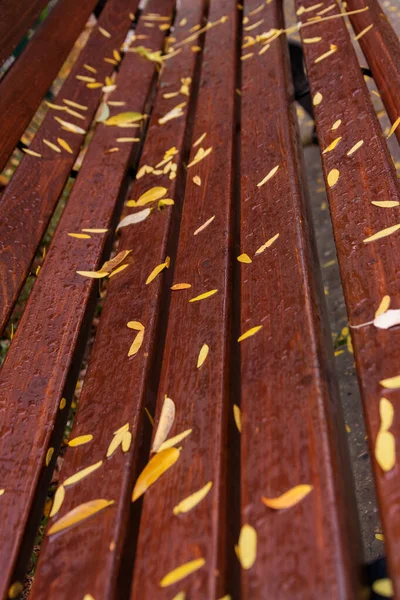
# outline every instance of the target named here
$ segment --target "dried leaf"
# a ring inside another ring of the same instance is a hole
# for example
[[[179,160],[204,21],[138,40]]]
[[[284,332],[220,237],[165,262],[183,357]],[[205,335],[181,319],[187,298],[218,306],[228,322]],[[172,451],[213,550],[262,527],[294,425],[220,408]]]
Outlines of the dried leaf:
[[[185,283],[177,283],[179,284],[174,284],[171,288],[171,290],[175,291],[184,289],[188,289],[191,288],[191,284]]]
[[[76,447],[85,444],[89,442],[93,439],[93,435],[91,434],[85,434],[87,435],[82,435],[72,439],[68,441],[68,446],[72,447]]]
[[[203,344],[200,350],[197,361],[197,368],[199,368],[202,366],[206,359],[208,355],[209,351],[209,347],[207,344]]]
[[[264,185],[267,181],[273,177],[278,170],[280,166],[279,164],[272,169],[270,171],[257,185],[257,187],[260,187]]]
[[[385,598],[394,598],[394,590],[393,585],[391,580],[387,578],[383,578],[377,580],[372,583],[372,590],[377,594]]]
[[[242,425],[241,422],[241,411],[240,407],[235,404],[234,403],[233,409],[233,413],[236,426],[239,432],[240,434],[241,432]]]
[[[251,336],[255,335],[263,326],[264,325],[260,325],[252,328],[245,332],[238,338],[238,342],[240,342]]]
[[[198,163],[209,155],[212,151],[212,147],[207,148],[209,149],[204,150],[204,148],[200,147],[193,159],[187,166],[188,169]]]
[[[166,440],[169,433],[173,425],[175,417],[176,410],[174,401],[168,397],[166,395],[164,401],[162,408],[159,420],[152,447],[152,452],[157,452],[162,443]]]
[[[168,266],[167,261],[166,261],[156,266],[152,271],[148,277],[145,283],[147,285],[153,281],[164,269],[169,267]]]
[[[350,156],[355,152],[363,145],[364,141],[365,140],[360,140],[347,152],[347,156]]]
[[[102,266],[100,270],[101,272],[105,272],[109,273],[112,271],[122,263],[131,252],[131,250],[125,250],[118,253],[117,253],[115,257],[105,262]]]
[[[113,504],[115,500],[95,499],[79,505],[70,511],[51,526],[46,535],[52,535],[70,527],[88,518],[109,506]]]
[[[267,241],[266,243],[261,246],[256,250],[255,255],[258,255],[265,251],[264,250],[272,245],[278,238],[280,234],[278,233]]]
[[[133,489],[132,500],[134,502],[141,496],[169,469],[173,466],[178,459],[180,453],[178,449],[174,448],[169,448],[154,455],[139,476]]]
[[[78,134],[82,134],[82,135],[86,134],[86,130],[74,124],[64,120],[58,117],[54,117],[55,120],[60,123],[65,130]]]
[[[315,37],[311,38],[303,38],[303,43],[307,44],[311,44],[316,43],[322,40],[322,37]]]
[[[77,482],[86,477],[101,466],[103,461],[101,460],[96,463],[89,466],[79,471],[65,480],[63,483],[64,487],[67,487]]]
[[[68,153],[73,154],[73,151],[70,145],[62,138],[58,137],[57,140],[57,141],[62,148],[68,152]]]
[[[132,433],[129,431],[125,431],[122,438],[122,450],[124,453],[128,451],[131,445],[132,441]]]
[[[194,302],[202,300],[207,298],[217,293],[218,289],[214,289],[207,292],[205,292],[195,297],[190,299],[189,302]]]
[[[74,238],[81,239],[90,239],[91,237],[90,235],[82,233],[68,233],[67,235]]]
[[[203,133],[193,144],[193,148],[194,147],[198,146],[202,142],[205,137],[206,137],[207,133]]]
[[[188,429],[165,441],[161,444],[157,450],[157,452],[161,452],[166,449],[170,448],[176,445],[191,434],[192,430],[193,429]]]
[[[386,208],[391,208],[396,207],[400,205],[400,202],[396,201],[371,201],[372,204],[379,207]]]
[[[379,406],[379,410],[381,422],[380,427],[380,431],[387,431],[392,426],[394,415],[394,408],[392,404],[389,400],[385,398],[381,398]]]
[[[393,377],[385,379],[384,379],[379,382],[381,386],[387,389],[395,389],[400,388],[400,375]]]
[[[202,225],[197,229],[195,230],[193,235],[196,235],[202,231],[215,219],[215,215],[214,215],[210,218]]]
[[[107,272],[95,271],[76,271],[76,273],[82,276],[95,279],[99,279],[102,278],[107,277],[108,273]]]
[[[327,179],[328,185],[329,187],[333,187],[337,182],[339,178],[340,173],[338,169],[332,169],[328,174]]]
[[[22,151],[29,155],[37,157],[42,157],[42,154],[39,153],[29,149],[30,148],[23,148]]]
[[[131,214],[122,219],[118,225],[116,229],[117,230],[123,227],[141,222],[147,219],[150,214],[152,209],[151,208],[147,208],[135,213]]]
[[[252,263],[252,259],[245,253],[243,253],[237,257],[237,259],[239,262],[248,264]]]
[[[77,103],[73,101],[67,99],[63,99],[63,102],[68,105],[81,110],[88,110],[88,107]]]
[[[167,193],[167,188],[159,186],[155,186],[147,191],[141,195],[137,201],[129,201],[125,204],[128,206],[142,206],[148,203],[153,202],[159,200],[164,197]],[[136,204],[129,204],[134,202]]]
[[[137,321],[131,321],[127,323],[127,327],[134,330],[139,331],[141,331],[145,329],[143,324],[141,322]]]
[[[384,229],[374,234],[363,240],[364,243],[369,243],[388,236],[400,229],[400,224],[398,224]]]
[[[65,489],[63,485],[60,485],[57,489],[55,493],[53,502],[50,513],[49,514],[49,518],[53,517],[57,514],[60,509],[65,497]]]
[[[322,94],[319,92],[318,92],[314,95],[313,99],[312,104],[313,102],[313,106],[316,106],[320,104],[323,98]]]
[[[386,472],[391,470],[394,466],[396,461],[395,442],[395,439],[392,433],[387,431],[379,431],[376,439],[375,452],[375,457],[382,470]]]
[[[335,121],[331,128],[332,131],[338,129],[338,128],[341,124],[341,119],[339,119]]]
[[[325,154],[331,151],[335,148],[342,138],[343,137],[339,137],[337,138],[323,150],[322,154]]]
[[[160,587],[166,587],[171,585],[181,580],[190,574],[196,571],[202,567],[205,563],[205,558],[200,558],[195,560],[188,562],[174,569],[167,574],[163,578],[160,582]]]
[[[257,553],[257,531],[251,526],[247,524],[242,526],[239,537],[238,545],[235,547],[236,553],[243,569],[248,570],[254,565],[256,559]]]
[[[280,496],[275,498],[270,498],[262,497],[262,502],[268,507],[275,510],[281,510],[289,508],[297,504],[301,501],[312,491],[313,487],[314,486],[306,484],[302,484],[294,487],[289,490]]]
[[[200,489],[187,497],[183,500],[178,503],[173,509],[173,514],[177,515],[181,513],[186,513],[193,509],[197,505],[207,496],[212,487],[212,480]]]
[[[14,581],[16,582],[12,583],[8,590],[8,597],[10,600],[15,599],[20,596],[21,592],[23,591],[24,587],[23,583],[19,581]]]
[[[193,181],[197,186],[201,186],[201,180],[200,176],[197,175],[193,177]]]
[[[386,295],[382,298],[378,308],[375,313],[375,318],[386,312],[389,308],[390,304],[390,296]]]
[[[52,447],[50,447],[47,451],[45,459],[45,463],[46,467],[49,466],[50,463],[54,453],[54,448]]]
[[[363,36],[369,31],[372,29],[373,25],[374,24],[371,24],[357,34],[354,38],[356,40],[358,40]]]
[[[43,143],[45,144],[53,150],[58,153],[62,152],[61,151],[59,147],[53,143],[45,139],[43,139]]]
[[[384,313],[375,318],[373,322],[374,326],[381,329],[388,329],[396,325],[400,324],[400,309],[395,310],[388,310]]]
[[[337,51],[337,46],[333,44],[330,44],[330,50],[321,55],[315,59],[314,63],[318,63],[330,56]]]
[[[389,139],[400,124],[400,117],[396,119],[396,120],[393,124],[387,136],[387,139]]]
[[[130,357],[136,355],[140,349],[144,339],[144,329],[140,331],[139,331],[134,340],[128,352],[128,357]]]
[[[158,119],[158,124],[162,125],[169,121],[173,119],[178,118],[184,115],[184,113],[182,109],[186,106],[186,102],[184,102],[179,104],[168,112],[162,118]]]

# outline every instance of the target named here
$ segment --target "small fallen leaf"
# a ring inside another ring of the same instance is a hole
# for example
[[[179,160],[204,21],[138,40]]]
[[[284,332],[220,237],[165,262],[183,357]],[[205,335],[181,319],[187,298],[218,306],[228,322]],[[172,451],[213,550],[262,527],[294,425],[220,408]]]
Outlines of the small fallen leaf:
[[[378,308],[375,313],[375,318],[386,312],[389,308],[390,304],[390,296],[386,295],[382,298]]]
[[[340,126],[342,122],[341,119],[339,119],[335,121],[331,128],[332,131],[336,130]]]
[[[379,431],[376,439],[375,452],[375,457],[379,465],[384,472],[390,471],[394,467],[396,460],[395,443],[395,439],[392,433],[387,431]]]
[[[109,274],[109,278],[113,277],[114,276],[127,268],[130,265],[127,263],[118,267],[110,273]]]
[[[73,475],[68,478],[63,482],[63,486],[66,487],[75,483],[86,477],[101,466],[103,461],[101,460],[96,463],[89,466],[83,469],[82,469]]]
[[[155,186],[142,194],[137,201],[131,200],[127,201],[126,204],[128,206],[142,206],[148,203],[157,201],[164,197],[167,193],[167,188],[160,186]]]
[[[312,102],[314,107],[320,104],[323,98],[322,94],[319,92],[317,92],[314,96]]]
[[[399,116],[393,124],[387,136],[387,139],[391,137],[394,132],[400,124],[400,118]]]
[[[364,141],[365,140],[360,140],[354,145],[352,147],[347,153],[347,156],[350,156],[355,152],[363,145]]]
[[[150,208],[146,208],[141,211],[129,215],[122,219],[118,225],[116,229],[117,230],[123,227],[125,227],[132,224],[136,224],[141,222],[147,219],[150,214],[152,209]]]
[[[165,395],[164,402],[161,411],[159,420],[152,447],[152,452],[156,452],[161,445],[166,439],[173,425],[175,417],[176,412],[175,405],[174,401]]]
[[[139,331],[134,340],[128,352],[128,357],[130,357],[136,355],[140,349],[144,339],[144,329]]]
[[[241,432],[242,425],[241,422],[241,409],[235,404],[234,403],[233,409],[233,413],[236,426],[239,432],[240,434]]]
[[[212,485],[211,481],[204,486],[200,489],[187,497],[183,500],[178,503],[173,509],[173,514],[177,515],[181,513],[186,513],[193,509],[197,505],[205,498],[211,489]]]
[[[191,284],[185,283],[177,283],[179,284],[174,284],[171,288],[171,290],[175,291],[184,289],[188,289],[191,288]]]
[[[127,323],[127,327],[129,328],[137,331],[141,331],[145,329],[143,324],[138,321],[131,321]]]
[[[68,152],[68,153],[73,154],[73,151],[70,145],[62,138],[58,137],[57,140],[57,141],[62,148]]]
[[[252,259],[245,253],[243,253],[237,257],[237,259],[239,262],[248,264],[252,263]]]
[[[196,235],[202,231],[211,224],[211,222],[215,219],[215,215],[214,215],[210,218],[202,225],[197,229],[195,230],[193,235]]]
[[[131,445],[132,441],[132,433],[129,431],[127,431],[123,433],[122,440],[122,450],[124,453],[128,451]]]
[[[400,308],[395,310],[388,310],[384,313],[375,318],[373,322],[374,326],[381,329],[388,329],[396,325],[400,324]]]
[[[205,150],[204,148],[200,147],[193,159],[187,166],[188,169],[198,163],[209,155],[212,151],[212,147],[209,147],[209,148]]]
[[[398,224],[384,229],[368,237],[363,240],[364,243],[369,243],[388,236],[400,229],[400,224]]]
[[[100,228],[82,228],[83,233],[84,232],[93,233],[105,233],[109,230],[108,229]]]
[[[135,123],[139,122],[145,118],[145,115],[137,112],[127,111],[129,112],[123,112],[108,118],[104,122],[105,125],[110,126],[117,126]]]
[[[248,570],[254,565],[257,554],[257,531],[251,526],[246,524],[241,527],[238,544],[235,548],[236,553],[243,569]]]
[[[43,143],[45,144],[53,150],[58,153],[62,152],[61,151],[59,147],[53,143],[47,140],[48,139],[43,139]]]
[[[168,439],[161,444],[157,450],[158,453],[163,451],[164,450],[172,447],[176,445],[191,434],[192,430],[193,429],[188,429],[173,437]]]
[[[90,278],[97,279],[103,278],[108,276],[108,272],[94,271],[76,271],[76,273],[82,276]]]
[[[48,531],[46,535],[52,535],[70,527],[90,517],[114,503],[114,500],[96,499],[79,505],[70,511],[53,524]]]
[[[19,581],[14,581],[16,582],[12,583],[8,590],[8,595],[7,597],[11,600],[15,599],[20,595],[24,588],[24,587],[23,583]]]
[[[178,118],[184,115],[183,108],[184,107],[186,106],[186,102],[184,102],[179,104],[169,111],[161,118],[158,119],[158,124],[162,125],[169,121],[173,119]]]
[[[394,414],[394,408],[392,404],[389,400],[385,398],[381,398],[379,406],[379,410],[381,422],[380,427],[380,431],[387,431],[391,426],[393,422]]]
[[[200,558],[195,560],[188,562],[174,569],[167,574],[163,578],[160,582],[160,587],[166,587],[175,583],[181,580],[190,574],[196,571],[202,567],[205,563],[205,558]]]
[[[204,133],[194,142],[192,146],[195,147],[199,145],[203,140],[206,136],[207,134],[206,132]]]
[[[334,140],[323,150],[322,154],[325,154],[333,150],[338,144],[342,138],[341,136]]]
[[[395,389],[400,388],[400,375],[393,377],[385,379],[384,379],[379,382],[381,386],[387,389]]]
[[[303,38],[303,43],[308,44],[316,43],[322,40],[322,38],[320,37],[315,37],[311,38]]]
[[[385,598],[394,598],[394,590],[393,585],[391,580],[387,578],[383,578],[377,580],[373,582],[372,586],[372,590],[377,594]]]
[[[197,176],[197,175],[193,177],[193,181],[197,186],[201,186],[201,180],[200,176]]]
[[[169,448],[154,455],[139,476],[133,489],[132,500],[134,502],[141,496],[169,469],[173,466],[178,459],[180,453],[178,449],[174,448]]]
[[[277,165],[269,171],[269,172],[257,185],[257,187],[261,187],[262,186],[270,179],[275,175],[278,170],[280,166],[281,165]]]
[[[197,361],[197,367],[198,369],[202,366],[206,359],[208,355],[209,351],[209,347],[207,344],[203,344],[200,350]]]
[[[147,285],[153,281],[164,269],[169,267],[168,266],[167,261],[166,261],[155,267],[147,278],[145,283]]]
[[[247,338],[252,336],[256,334],[263,326],[264,325],[260,325],[252,328],[245,332],[238,338],[238,342],[240,342]]]
[[[45,461],[46,467],[49,466],[50,463],[53,455],[54,453],[54,449],[55,448],[51,447],[47,450]]]
[[[396,207],[400,205],[400,202],[396,201],[371,201],[372,204],[379,207],[386,208],[391,208]]]
[[[42,157],[42,154],[39,153],[32,150],[28,148],[23,148],[22,151],[27,154],[33,156],[38,157]]]
[[[64,500],[65,496],[65,489],[63,485],[60,485],[57,489],[55,493],[53,502],[50,513],[49,514],[49,518],[51,518],[55,516],[58,512]]]
[[[190,299],[189,302],[194,302],[202,300],[207,298],[217,293],[218,290],[217,289],[213,289],[200,295]]]
[[[74,238],[81,239],[90,239],[91,237],[90,235],[82,233],[68,233],[67,235]]]
[[[279,233],[277,234],[271,238],[265,243],[256,250],[255,255],[258,255],[265,251],[264,250],[272,245],[278,238],[280,234]]]
[[[280,496],[275,498],[270,498],[262,497],[262,502],[268,507],[275,510],[280,510],[290,508],[302,501],[312,490],[314,486],[306,484],[302,484],[294,487],[289,490]]]
[[[329,187],[333,187],[337,182],[339,178],[340,173],[338,169],[332,169],[328,174],[327,179],[328,185]]]
[[[85,434],[87,435],[82,435],[72,439],[68,441],[68,446],[72,447],[76,447],[85,444],[89,442],[93,439],[93,435],[91,434]]]

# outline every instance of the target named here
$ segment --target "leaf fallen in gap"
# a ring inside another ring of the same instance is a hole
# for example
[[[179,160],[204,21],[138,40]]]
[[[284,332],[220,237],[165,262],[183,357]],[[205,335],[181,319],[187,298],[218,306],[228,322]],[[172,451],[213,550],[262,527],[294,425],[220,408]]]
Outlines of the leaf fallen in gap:
[[[264,250],[272,245],[278,238],[280,234],[279,233],[277,234],[271,238],[265,243],[256,250],[255,255],[258,255],[265,251]]]
[[[400,388],[400,375],[393,377],[385,379],[384,379],[379,382],[381,386],[387,389],[395,389]]]
[[[132,502],[136,501],[141,496],[169,469],[173,466],[178,459],[180,454],[179,450],[175,448],[170,448],[154,455],[138,477],[133,490],[132,498]]]
[[[57,514],[61,507],[63,503],[65,496],[65,489],[63,485],[60,485],[57,489],[55,493],[53,502],[50,513],[49,514],[49,518],[53,517]]]
[[[118,252],[115,257],[105,262],[102,266],[100,270],[101,272],[105,272],[109,273],[112,271],[122,263],[131,252],[131,250],[123,250],[125,251]]]
[[[391,208],[396,207],[400,205],[400,202],[396,201],[371,201],[372,204],[379,207],[386,208]]]
[[[205,562],[205,558],[200,558],[195,560],[188,562],[174,569],[164,576],[160,582],[160,587],[166,587],[171,585],[181,580],[192,573],[204,566]]]
[[[257,187],[260,187],[264,185],[267,181],[273,177],[278,170],[280,166],[279,164],[269,171],[269,172],[257,185]]]
[[[384,472],[390,471],[394,467],[396,460],[395,443],[395,439],[392,433],[387,431],[379,431],[376,439],[375,452],[375,457],[379,465]]]
[[[380,398],[379,411],[381,422],[380,427],[380,431],[387,431],[392,425],[394,417],[394,409],[393,405],[389,400],[385,398]]]
[[[96,121],[100,123],[105,122],[110,116],[110,109],[107,103],[108,102],[102,102],[102,103],[98,112]]]
[[[341,136],[337,138],[323,150],[322,154],[325,154],[333,150],[338,144],[342,138]]]
[[[187,283],[177,283],[179,284],[174,284],[171,288],[171,290],[175,291],[184,289],[188,289],[191,288],[191,284]]]
[[[237,257],[237,259],[239,262],[248,264],[252,263],[252,259],[250,258],[248,254],[244,253],[243,253]]]
[[[158,453],[163,451],[164,450],[172,447],[177,445],[180,442],[190,435],[192,431],[192,429],[188,429],[173,437],[166,440],[161,444],[157,450]]]
[[[178,503],[173,509],[173,514],[177,515],[181,513],[187,513],[200,503],[208,494],[212,487],[212,481],[210,481],[200,489],[187,497]]]
[[[190,299],[189,302],[193,302],[200,301],[216,294],[218,290],[216,289],[214,289],[207,292],[205,292],[195,297]]]
[[[400,224],[398,224],[384,229],[368,237],[363,240],[364,243],[369,243],[388,236],[400,229]]]
[[[166,261],[155,267],[147,278],[145,283],[147,285],[153,281],[165,268],[168,268],[168,264],[167,261]]]
[[[327,179],[328,185],[329,187],[333,187],[337,182],[339,178],[340,173],[338,169],[332,169],[328,174]]]
[[[377,594],[385,598],[394,598],[394,590],[392,582],[389,578],[382,578],[377,580],[372,583],[372,590]]]
[[[211,222],[215,219],[215,215],[214,215],[210,218],[202,225],[197,229],[195,230],[193,235],[196,235],[202,231],[211,224]]]
[[[49,466],[50,463],[54,453],[54,449],[55,448],[51,447],[47,450],[45,461],[46,467]]]
[[[68,233],[67,235],[74,238],[81,239],[90,239],[91,237],[90,235],[82,233]]]
[[[83,469],[82,469],[73,475],[68,478],[63,482],[63,486],[66,487],[75,483],[86,477],[96,470],[102,465],[103,461],[101,460],[89,466]]]
[[[390,300],[390,296],[386,295],[382,298],[378,308],[375,313],[375,318],[386,312],[389,308],[391,299]]]
[[[341,124],[342,123],[341,119],[339,119],[335,121],[331,128],[332,131],[338,129],[338,128]]]
[[[21,581],[16,581],[12,583],[8,589],[8,593],[7,595],[8,599],[12,600],[18,598],[23,590],[24,590],[24,585]]]
[[[241,418],[241,411],[240,407],[235,404],[233,406],[233,413],[236,426],[239,432],[240,434],[241,432],[242,427]]]
[[[87,435],[82,435],[69,440],[68,442],[68,446],[72,447],[76,447],[85,444],[89,442],[93,439],[93,435],[91,434],[85,434]]]
[[[400,118],[399,116],[393,124],[387,136],[387,139],[389,139],[400,124]]]
[[[238,338],[238,342],[240,342],[256,334],[263,326],[264,325],[260,325],[252,328],[245,332]]]
[[[125,227],[132,224],[136,224],[141,222],[147,219],[150,214],[152,209],[151,208],[147,208],[135,213],[131,214],[122,219],[118,225],[116,229],[117,230],[123,227]]]
[[[262,497],[262,502],[268,507],[275,510],[281,510],[289,508],[297,504],[301,501],[312,491],[313,487],[314,486],[306,484],[302,484],[294,487],[284,493],[280,496],[275,498],[270,498]]]
[[[128,352],[128,357],[130,357],[136,355],[139,351],[142,345],[144,338],[144,329],[140,331],[139,331],[134,340]]]
[[[388,329],[396,325],[400,324],[400,308],[395,310],[388,310],[380,315],[374,319],[373,323],[375,327],[382,329]]]
[[[156,452],[161,445],[166,439],[173,425],[176,413],[175,404],[173,400],[167,396],[165,396],[159,420],[152,447],[152,452]]]
[[[200,350],[197,361],[197,367],[198,369],[202,366],[206,359],[208,355],[209,351],[209,347],[207,344],[203,344]]]
[[[51,526],[46,535],[52,535],[68,528],[90,517],[113,504],[115,500],[95,499],[79,505],[70,511]]]
[[[238,544],[235,548],[236,553],[243,569],[248,570],[254,565],[257,554],[257,531],[251,526],[246,524],[241,527]]]

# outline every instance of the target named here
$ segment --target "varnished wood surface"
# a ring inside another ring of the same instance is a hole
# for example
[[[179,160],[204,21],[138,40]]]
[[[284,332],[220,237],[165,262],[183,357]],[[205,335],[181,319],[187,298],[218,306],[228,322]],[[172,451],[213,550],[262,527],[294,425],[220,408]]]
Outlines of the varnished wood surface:
[[[0,23],[0,67],[11,54],[38,17],[47,4],[47,0],[21,0],[18,2],[12,2],[5,0],[0,1],[0,12],[1,16]]]

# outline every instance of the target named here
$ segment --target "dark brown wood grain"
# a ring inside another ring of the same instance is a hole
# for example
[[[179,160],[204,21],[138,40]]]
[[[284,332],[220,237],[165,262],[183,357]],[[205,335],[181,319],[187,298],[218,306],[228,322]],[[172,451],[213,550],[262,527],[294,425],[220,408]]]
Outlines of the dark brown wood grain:
[[[113,228],[120,203],[118,201],[127,168],[134,163],[138,155],[139,144],[116,143],[116,138],[131,130],[98,125],[88,149],[86,157],[70,196],[47,257],[31,295],[0,374],[0,440],[1,476],[6,491],[2,497],[2,528],[0,534],[0,564],[2,575],[0,579],[0,597],[5,597],[20,549],[25,527],[31,528],[30,511],[42,508],[55,459],[56,451],[49,466],[45,467],[45,458],[49,447],[58,448],[68,409],[59,410],[59,403],[66,390],[72,387],[86,338],[85,324],[93,314],[95,294],[99,282],[77,274],[76,270],[92,270],[99,266],[111,236],[93,233],[91,239],[76,239],[67,235],[72,232],[78,232],[83,228]],[[156,68],[155,64],[132,53],[126,56],[121,66],[112,100],[126,101],[126,109],[143,113],[148,110],[147,101]],[[147,43],[156,50],[161,47],[166,32],[155,28],[149,31],[139,24],[137,31],[148,35]],[[170,15],[173,2],[166,3],[159,0],[152,0],[147,9]],[[119,153],[104,153],[117,144],[120,148]],[[33,536],[27,541],[25,535],[24,546],[33,542]],[[109,496],[111,491],[105,488],[102,495]],[[113,114],[117,114],[122,109],[114,107]],[[66,592],[70,596],[70,580]],[[19,574],[24,565],[19,565]],[[50,597],[47,589],[45,597]]]
[[[377,0],[372,0],[367,3],[362,0],[348,0],[347,5],[347,11],[359,10],[368,6],[368,10],[348,16],[357,35],[372,24],[372,28],[359,39],[359,43],[371,69],[373,76],[390,119],[393,124],[400,116],[400,43],[398,37]],[[396,127],[395,134],[400,143],[400,127]]]
[[[313,98],[318,91],[322,94],[322,101],[315,108],[316,126],[322,151],[337,137],[342,137],[335,149],[321,155],[325,177],[335,167],[341,174],[336,185],[327,188],[341,274],[350,327],[371,321],[384,295],[391,296],[391,308],[399,308],[400,281],[398,275],[400,264],[400,238],[398,232],[371,243],[363,243],[367,237],[399,222],[399,208],[382,208],[372,205],[372,201],[390,200],[400,202],[399,184],[383,135],[372,106],[349,35],[342,18],[302,27],[302,37],[322,36],[322,41],[316,44],[304,44],[305,59]],[[400,494],[398,462],[390,472],[384,472],[374,458],[376,437],[380,425],[379,408],[380,398],[387,397],[395,406],[394,422],[390,430],[395,437],[398,450],[400,442],[400,420],[396,415],[399,390],[384,390],[379,381],[399,374],[398,358],[400,350],[399,329],[381,330],[371,325],[351,331],[366,420],[368,436],[382,522],[389,569],[396,595],[400,595]],[[315,59],[329,49],[331,43],[337,46],[337,51],[323,61],[315,63]],[[349,149],[361,139],[364,143],[352,156],[346,156]],[[342,121],[337,130],[331,131],[332,124],[338,119]],[[337,14],[336,8],[329,14]],[[305,6],[313,4],[306,1]]]
[[[76,75],[93,75],[82,66],[88,64],[97,70],[96,77],[100,81],[111,75],[114,66],[104,61],[104,57],[111,57],[113,49],[120,47],[130,26],[129,12],[137,10],[138,0],[110,0],[102,12],[98,24],[111,34],[111,38],[107,38],[99,32],[97,27],[93,30],[87,43],[81,52],[66,81],[53,102],[57,105],[63,105],[63,99],[71,100],[88,108],[81,111],[85,119],[80,119],[64,112],[50,109],[29,148],[41,154],[42,158],[25,155],[0,200],[0,333],[3,331],[28,273],[32,261],[81,146],[84,136],[63,130],[53,117],[57,116],[88,130],[102,95],[102,89],[87,89],[85,82],[76,79]],[[65,151],[59,154],[44,144],[45,139],[55,144],[59,136],[66,140],[72,149],[72,154]]]
[[[0,12],[1,16],[0,23],[0,67],[10,55],[39,16],[41,12],[47,4],[48,0],[21,0],[18,2],[11,2],[4,0],[0,2]]]
[[[188,429],[193,431],[183,442],[179,460],[144,496],[131,598],[171,598],[183,589],[187,598],[205,598],[213,600],[226,594],[226,494],[227,426],[229,406],[228,388],[230,307],[231,292],[230,279],[232,228],[233,142],[235,127],[234,95],[236,60],[236,1],[222,0],[210,4],[209,21],[214,22],[224,17],[229,18],[208,31],[206,35],[193,136],[195,142],[203,133],[207,134],[201,145],[205,149],[212,147],[212,152],[195,166],[189,167],[174,275],[174,283],[186,282],[191,284],[191,289],[174,292],[171,299],[166,340],[157,400],[157,422],[166,393],[176,403],[176,414],[170,437]],[[160,588],[160,582],[165,575],[182,564],[200,558],[206,560],[203,567],[183,580],[165,588]],[[189,513],[173,516],[173,507],[184,498],[203,487],[210,480],[213,484],[206,498]],[[209,355],[200,369],[196,367],[199,352],[204,343],[209,344]],[[219,290],[211,297],[190,304],[190,299],[213,289]],[[213,222],[196,236],[193,232],[213,216]],[[201,186],[194,185],[193,176],[201,176]],[[193,147],[190,156],[192,161],[199,147]],[[149,561],[148,556],[157,556],[157,560]]]
[[[98,0],[82,0],[72,7],[70,0],[60,0],[39,28],[15,64],[0,83],[0,137],[2,141],[0,148],[0,171],[2,170],[44,96],[58,72],[96,4]]]
[[[336,381],[333,373],[331,345],[319,275],[298,131],[286,39],[281,35],[263,55],[257,55],[261,46],[256,46],[253,56],[242,62],[241,131],[241,253],[247,253],[254,262],[241,265],[241,334],[261,324],[262,328],[253,336],[240,342],[241,362],[242,459],[241,463],[242,525],[249,524],[257,531],[257,559],[251,570],[242,570],[242,598],[252,600],[269,598],[290,599],[330,598],[351,600],[358,596],[360,571],[362,561],[360,535],[344,425]],[[295,507],[279,511],[268,508],[261,501],[262,496],[273,499],[299,484],[313,485],[311,493]],[[252,35],[265,31],[284,28],[282,4],[273,2],[251,18],[248,26],[264,18],[262,26],[252,31]],[[276,174],[260,188],[256,186],[274,167],[280,165]],[[279,233],[277,240],[259,255],[254,255],[258,248]],[[259,0],[250,0],[246,5],[246,13],[259,7]],[[244,55],[253,47],[242,50]]]
[[[163,261],[167,255],[173,256],[183,197],[185,173],[182,161],[188,157],[188,141],[185,136],[191,129],[192,112],[188,107],[193,100],[183,95],[168,99],[162,95],[179,91],[182,76],[195,79],[195,62],[202,57],[193,53],[189,44],[184,46],[179,56],[166,62],[156,98],[140,164],[153,166],[162,160],[164,153],[174,145],[178,151],[173,160],[180,165],[177,179],[170,180],[168,175],[159,176],[148,174],[136,181],[129,197],[136,198],[153,186],[165,186],[176,204],[159,212],[156,203],[150,217],[141,223],[121,229],[119,247],[131,249],[131,266],[111,280],[101,318],[71,437],[76,437],[91,431],[95,437],[90,444],[67,450],[60,481],[104,457],[115,430],[128,422],[134,438],[129,453],[123,454],[120,449],[106,461],[98,472],[68,490],[62,509],[51,523],[78,504],[107,494],[115,500],[115,505],[97,517],[57,536],[45,538],[33,589],[33,599],[48,598],[49,589],[53,598],[68,598],[71,576],[76,583],[77,596],[90,592],[96,599],[120,597],[115,584],[125,541],[132,549],[135,540],[130,536],[129,519],[133,481],[137,474],[144,420],[148,422],[144,406],[153,414],[158,380],[155,359],[162,354],[162,334],[159,322],[165,319],[168,308],[167,300],[172,273],[165,272],[147,286],[144,282],[155,266]],[[176,28],[174,35],[178,41],[188,36],[190,27],[202,22],[203,1],[184,0],[180,5],[175,18],[176,24],[186,17],[187,25]],[[139,320],[145,327],[145,339],[139,354],[129,359],[127,354],[136,333],[125,325],[131,320]],[[158,120],[179,103],[187,101],[183,116],[159,126]],[[148,10],[167,12],[165,0],[163,4],[153,2]],[[125,591],[129,577],[122,583]],[[63,569],[63,564],[68,564],[68,572]],[[112,541],[115,545],[114,549],[109,548]]]

